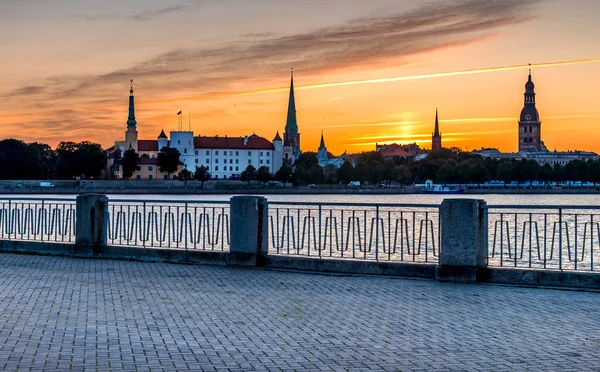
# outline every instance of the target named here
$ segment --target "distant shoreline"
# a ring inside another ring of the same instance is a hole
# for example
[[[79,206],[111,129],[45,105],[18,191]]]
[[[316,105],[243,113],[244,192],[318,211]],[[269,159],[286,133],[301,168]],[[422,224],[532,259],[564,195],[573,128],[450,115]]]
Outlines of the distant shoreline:
[[[416,195],[424,193],[413,187],[394,189],[381,189],[329,188],[312,189],[304,188],[276,189],[262,188],[222,190],[215,189],[205,190],[192,187],[186,188],[182,187],[164,188],[113,188],[91,187],[56,187],[50,188],[36,187],[24,188],[0,189],[0,194],[5,196],[10,195],[16,196],[23,195],[55,194],[62,195],[74,195],[87,193],[106,194],[137,195],[149,194],[156,195],[224,195],[252,194],[287,195]],[[514,194],[521,195],[547,195],[570,194],[600,194],[600,190],[592,189],[564,188],[562,189],[466,189],[464,193],[455,195]]]

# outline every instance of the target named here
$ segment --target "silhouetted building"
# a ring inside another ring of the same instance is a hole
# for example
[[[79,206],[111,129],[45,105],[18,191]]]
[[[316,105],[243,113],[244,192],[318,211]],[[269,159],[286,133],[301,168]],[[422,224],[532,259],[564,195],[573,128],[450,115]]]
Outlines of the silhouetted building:
[[[300,146],[300,134],[298,130],[298,126],[296,114],[295,96],[294,92],[293,69],[291,75],[290,91],[289,96],[288,108],[286,124],[283,139],[283,155],[284,159],[289,165],[293,165],[294,161],[301,155]]]
[[[518,146],[519,152],[534,152],[547,151],[541,139],[541,122],[539,118],[539,114],[535,104],[535,94],[534,90],[535,86],[531,77],[531,69],[528,76],[528,80],[525,86],[524,102],[524,106],[521,112],[519,123],[519,142]]]
[[[437,107],[436,109],[436,114],[434,132],[432,136],[432,151],[439,150],[442,148],[442,138],[441,134],[439,130],[438,111]]]

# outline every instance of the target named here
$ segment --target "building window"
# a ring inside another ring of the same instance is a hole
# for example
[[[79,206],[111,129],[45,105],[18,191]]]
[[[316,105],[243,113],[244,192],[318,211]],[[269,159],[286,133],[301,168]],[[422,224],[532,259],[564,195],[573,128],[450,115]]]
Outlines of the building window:
[[[239,164],[239,159],[236,159],[236,164]]]
[[[230,156],[233,156],[233,151],[230,151]]]
[[[137,175],[136,178],[137,180],[141,180],[141,175]]]
[[[178,142],[179,146],[181,143],[181,141],[179,139]]]
[[[206,153],[207,157],[208,156],[210,155],[210,151],[207,150]]]
[[[148,171],[153,171],[153,166],[148,166]]]
[[[236,151],[236,156],[239,156],[239,151]]]
[[[199,160],[197,159],[195,159],[195,163],[198,164],[199,162]]]
[[[233,163],[233,159],[230,159],[229,162],[231,165]]]
[[[251,151],[248,151],[248,156],[251,156]]]
[[[168,175],[164,175],[164,180],[168,180]]]
[[[196,150],[195,153],[196,157],[199,153],[198,150]]]
[[[263,152],[261,150],[260,155],[261,156],[263,156]]]
[[[153,178],[152,174],[151,176],[150,174],[148,177],[149,180],[152,180]]]
[[[231,167],[230,165],[229,170],[232,171],[233,169],[232,165]]]
[[[215,151],[215,155],[219,155],[219,152],[217,151]]]
[[[141,171],[141,166],[137,166],[136,169],[137,171]]]
[[[251,159],[248,159],[248,164],[251,164]]]
[[[185,148],[184,151],[184,153],[188,154],[187,153],[187,148]]]
[[[236,168],[236,171],[239,171],[239,166],[234,167]]]
[[[217,166],[215,166],[215,171],[218,171],[219,169],[219,167]]]
[[[266,161],[266,164],[270,164],[270,160],[268,158]]]
[[[261,158],[260,160],[260,164],[263,164],[263,160]]]
[[[206,164],[209,164],[210,163],[209,159],[206,159]]]
[[[215,159],[215,164],[218,164],[218,159]]]

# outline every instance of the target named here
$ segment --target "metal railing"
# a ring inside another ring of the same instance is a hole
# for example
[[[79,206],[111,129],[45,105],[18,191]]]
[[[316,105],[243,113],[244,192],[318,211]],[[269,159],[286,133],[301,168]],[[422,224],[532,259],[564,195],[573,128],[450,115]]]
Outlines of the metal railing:
[[[440,251],[440,231],[439,205],[411,204],[322,203],[313,203],[265,202],[268,207],[269,254],[311,256],[309,257],[431,263],[437,263]]]
[[[488,235],[488,265],[492,267],[504,267],[591,271],[599,271],[594,260],[600,253],[600,206],[540,206],[488,205],[486,219]]]
[[[222,251],[228,251],[230,243],[230,210],[229,201],[185,201],[161,200],[151,201],[111,199],[108,203],[105,219],[106,225],[107,245],[128,246],[150,248],[165,248]]]
[[[59,198],[0,198],[0,240],[30,241],[47,242],[75,243],[75,222],[76,218],[75,199]]]

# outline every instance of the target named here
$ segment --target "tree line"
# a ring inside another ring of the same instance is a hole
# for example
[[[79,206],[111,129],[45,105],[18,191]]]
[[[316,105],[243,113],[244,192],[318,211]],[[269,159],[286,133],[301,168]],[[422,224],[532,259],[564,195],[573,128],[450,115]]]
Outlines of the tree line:
[[[0,179],[72,179],[76,177],[91,178],[98,178],[106,167],[106,155],[100,144],[86,141],[80,142],[61,142],[54,150],[47,144],[35,142],[28,144],[21,140],[13,139],[5,139],[0,141]]]

